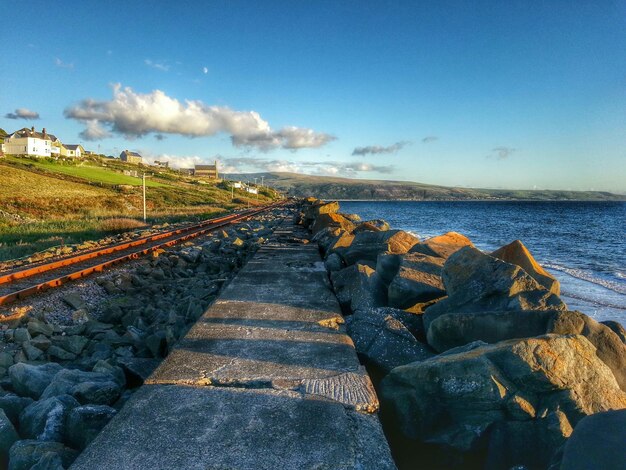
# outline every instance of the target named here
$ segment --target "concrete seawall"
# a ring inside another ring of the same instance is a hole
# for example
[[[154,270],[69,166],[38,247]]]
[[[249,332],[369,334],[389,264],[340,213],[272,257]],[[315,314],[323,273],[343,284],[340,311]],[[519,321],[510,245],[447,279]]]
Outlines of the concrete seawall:
[[[390,469],[395,468],[377,416],[378,401],[369,377],[359,362],[352,342],[346,334],[338,302],[329,287],[326,273],[316,246],[301,242],[307,233],[289,221],[284,223],[248,263],[141,388],[74,463],[73,469],[123,468],[128,469],[288,469]]]

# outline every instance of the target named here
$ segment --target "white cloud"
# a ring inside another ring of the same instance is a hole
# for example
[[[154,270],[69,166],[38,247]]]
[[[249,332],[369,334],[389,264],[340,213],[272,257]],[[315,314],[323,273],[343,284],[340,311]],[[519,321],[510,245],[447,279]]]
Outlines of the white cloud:
[[[67,63],[58,58],[59,57],[55,58],[55,65],[58,67],[63,68],[72,69],[74,68],[74,64],[72,63]]]
[[[393,166],[381,166],[358,162],[316,161],[297,161],[273,159],[263,159],[248,157],[240,157],[238,158],[232,158],[220,159],[221,165],[225,166],[221,173],[236,173],[253,171],[268,172],[286,172],[330,176],[339,176],[354,177],[361,173],[368,172],[387,174],[393,172]]]
[[[114,84],[113,89],[113,99],[106,101],[86,99],[74,106],[66,108],[64,112],[65,116],[85,123],[94,122],[101,126],[106,125],[113,132],[131,138],[143,136],[150,133],[175,134],[191,137],[211,136],[221,133],[229,134],[234,145],[240,147],[253,147],[263,151],[279,148],[294,150],[305,148],[319,148],[335,138],[329,134],[319,133],[309,129],[290,126],[274,131],[266,121],[255,111],[236,111],[224,106],[209,106],[200,101],[188,100],[181,102],[166,95],[163,91],[155,90],[146,94],[137,93],[129,87],[122,88],[120,84]]]
[[[400,141],[388,146],[373,145],[362,147],[357,147],[353,150],[352,155],[357,155],[362,156],[378,154],[390,154],[395,153],[401,149],[405,146],[411,142],[405,141]]]
[[[111,133],[105,128],[96,120],[85,121],[86,128],[79,134],[84,140],[91,141],[100,140],[104,138],[111,137]]]
[[[203,75],[204,74],[208,74],[209,70],[206,66],[202,68]]]
[[[150,59],[144,59],[144,64],[155,69],[166,72],[170,70],[170,66],[164,63],[165,62],[160,62],[154,61]]]
[[[40,118],[40,116],[38,112],[33,111],[26,108],[18,108],[12,113],[7,113],[4,118],[11,119],[23,119],[36,120]]]

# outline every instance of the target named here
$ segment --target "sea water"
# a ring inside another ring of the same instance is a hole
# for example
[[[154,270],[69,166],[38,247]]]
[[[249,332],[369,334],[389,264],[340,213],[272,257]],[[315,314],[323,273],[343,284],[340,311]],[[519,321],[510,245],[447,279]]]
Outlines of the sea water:
[[[490,252],[517,239],[521,240],[540,264],[560,281],[562,299],[571,310],[578,310],[600,321],[616,320],[626,326],[626,202],[553,202],[465,201],[452,202],[390,201],[341,201],[341,212],[359,214],[363,220],[384,218],[392,227],[409,231],[424,239],[451,231],[459,232],[469,237],[480,250]]]

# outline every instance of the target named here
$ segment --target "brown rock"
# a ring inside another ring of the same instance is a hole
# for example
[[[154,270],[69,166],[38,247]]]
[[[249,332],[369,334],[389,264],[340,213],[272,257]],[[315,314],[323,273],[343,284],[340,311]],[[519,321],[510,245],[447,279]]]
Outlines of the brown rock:
[[[541,285],[556,295],[560,295],[560,285],[558,281],[538,264],[529,251],[520,240],[516,240],[511,243],[500,248],[490,255],[509,263],[519,266],[523,269],[534,279]]]
[[[390,283],[388,289],[388,298],[389,306],[402,309],[411,307],[418,303],[428,302],[445,296],[445,291],[441,274],[444,262],[442,258],[424,255],[420,253],[410,253],[400,256],[400,263],[398,271]]]
[[[354,224],[350,221],[341,215],[337,213],[329,213],[327,214],[321,214],[316,217],[311,228],[313,234],[316,234],[325,228],[330,227],[338,227],[350,232],[354,229]]]
[[[437,256],[446,259],[455,252],[466,246],[473,246],[472,242],[462,234],[455,232],[448,232],[448,233],[428,239],[421,243],[414,246],[411,250],[411,252],[417,252],[432,256]]]

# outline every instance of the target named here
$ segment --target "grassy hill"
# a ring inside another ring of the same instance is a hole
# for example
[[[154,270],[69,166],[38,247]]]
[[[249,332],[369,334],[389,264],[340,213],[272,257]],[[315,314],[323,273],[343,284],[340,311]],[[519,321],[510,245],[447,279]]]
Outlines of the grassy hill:
[[[98,157],[91,157],[82,161],[55,162],[50,159],[21,158],[8,156],[0,159],[0,261],[28,255],[46,248],[63,244],[73,244],[100,238],[112,233],[144,227],[141,178],[125,175],[123,170],[143,171],[136,166],[125,164],[119,161]],[[235,190],[235,199],[231,201],[231,192],[226,183],[199,180],[171,170],[146,168],[151,175],[146,181],[148,225],[208,218],[234,209],[268,202],[276,195],[268,188],[256,197],[248,197],[248,193]]]
[[[591,201],[618,200],[626,200],[626,196],[603,192],[556,191],[540,190],[535,191],[525,190],[504,190],[449,187],[402,181],[370,180],[306,175],[291,173],[272,172],[234,175],[229,174],[228,177],[234,179],[251,179],[263,177],[266,184],[293,196],[313,196],[324,199],[357,200],[543,200],[587,200]]]

